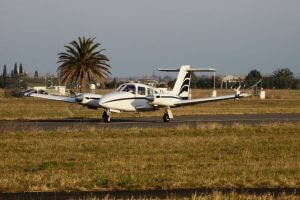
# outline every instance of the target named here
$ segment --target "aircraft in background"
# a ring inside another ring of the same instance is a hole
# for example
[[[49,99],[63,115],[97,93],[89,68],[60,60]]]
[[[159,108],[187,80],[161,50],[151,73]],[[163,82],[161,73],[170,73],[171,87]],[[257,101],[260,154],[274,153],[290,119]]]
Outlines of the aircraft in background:
[[[36,97],[41,98],[79,104],[91,109],[97,109],[101,108],[104,109],[102,116],[103,121],[108,123],[111,122],[111,113],[130,112],[142,112],[153,111],[161,109],[165,109],[163,116],[163,121],[168,122],[174,118],[171,108],[209,102],[239,98],[249,96],[247,93],[240,93],[239,88],[231,95],[212,97],[188,99],[191,79],[191,72],[215,72],[214,69],[207,68],[193,69],[189,65],[185,65],[177,69],[175,68],[159,69],[159,71],[174,72],[179,72],[174,86],[171,91],[161,89],[138,83],[126,83],[119,86],[116,90],[111,93],[103,95],[87,93],[80,93],[75,95],[75,97],[56,96],[34,93],[25,93],[26,96]]]

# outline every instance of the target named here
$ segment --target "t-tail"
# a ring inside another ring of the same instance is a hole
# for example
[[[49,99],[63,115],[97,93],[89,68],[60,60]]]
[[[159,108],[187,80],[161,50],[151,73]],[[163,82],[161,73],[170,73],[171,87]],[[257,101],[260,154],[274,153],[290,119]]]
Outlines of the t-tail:
[[[183,99],[187,99],[189,95],[190,86],[191,78],[191,72],[215,72],[215,70],[210,68],[192,68],[188,65],[184,65],[179,68],[181,69],[175,68],[162,68],[158,69],[159,71],[174,72],[179,72],[174,86],[172,92],[174,94],[182,98]]]

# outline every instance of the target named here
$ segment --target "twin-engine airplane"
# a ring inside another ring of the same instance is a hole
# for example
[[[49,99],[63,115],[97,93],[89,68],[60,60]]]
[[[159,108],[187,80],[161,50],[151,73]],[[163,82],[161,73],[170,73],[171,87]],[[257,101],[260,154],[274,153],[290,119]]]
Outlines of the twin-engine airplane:
[[[113,92],[108,94],[102,95],[87,93],[82,93],[76,94],[74,98],[62,96],[57,96],[34,93],[25,93],[26,96],[36,97],[73,103],[77,103],[91,109],[96,109],[100,108],[104,109],[102,116],[103,121],[108,123],[111,122],[111,113],[113,112],[117,113],[124,112],[137,112],[154,111],[162,108],[165,109],[163,117],[163,122],[168,122],[174,118],[170,108],[203,103],[237,98],[249,96],[247,93],[240,93],[239,88],[235,90],[235,94],[222,96],[192,99],[188,99],[190,87],[191,72],[215,72],[215,70],[207,68],[194,69],[187,65],[185,65],[180,67],[180,69],[159,69],[159,71],[174,72],[179,72],[174,87],[171,91],[166,91],[143,84],[137,83],[126,83],[121,85]]]

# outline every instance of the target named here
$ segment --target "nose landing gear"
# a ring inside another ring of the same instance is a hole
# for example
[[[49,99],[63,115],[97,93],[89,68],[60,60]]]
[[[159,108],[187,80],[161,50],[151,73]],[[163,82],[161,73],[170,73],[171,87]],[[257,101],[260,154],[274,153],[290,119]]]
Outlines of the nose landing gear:
[[[169,122],[170,120],[170,118],[168,114],[166,113],[164,113],[163,118],[164,123],[165,122]]]
[[[102,115],[102,118],[104,122],[109,123],[111,122],[110,110],[109,112],[108,108],[106,111],[105,109]]]
[[[170,120],[174,118],[170,108],[169,106],[165,111],[164,115],[163,116],[163,121],[166,122],[170,122]]]

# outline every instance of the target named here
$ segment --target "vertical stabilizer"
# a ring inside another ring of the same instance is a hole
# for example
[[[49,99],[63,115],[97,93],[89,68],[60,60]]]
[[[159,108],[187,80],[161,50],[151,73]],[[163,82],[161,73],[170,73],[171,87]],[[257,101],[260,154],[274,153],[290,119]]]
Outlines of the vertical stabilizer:
[[[191,72],[215,72],[215,70],[211,68],[193,68],[193,69],[188,65],[184,65],[179,68],[181,69],[167,68],[159,68],[159,71],[172,72],[179,72],[173,89],[172,92],[172,93],[181,97],[185,99],[186,98],[187,99],[189,95],[190,85],[191,76]]]
[[[172,91],[174,94],[184,98],[188,98],[189,93],[190,81],[191,77],[191,73],[189,71],[190,67],[189,65],[185,65],[181,67],[178,74],[174,87]]]

